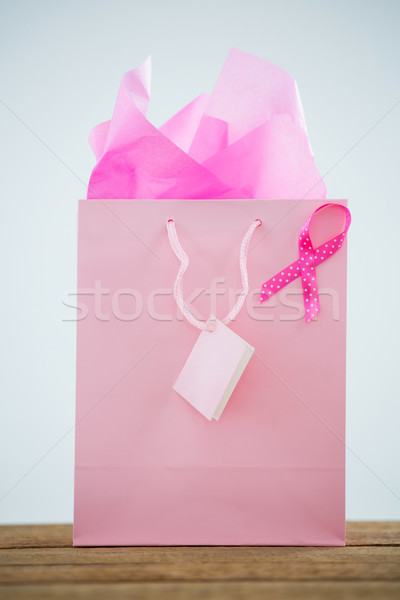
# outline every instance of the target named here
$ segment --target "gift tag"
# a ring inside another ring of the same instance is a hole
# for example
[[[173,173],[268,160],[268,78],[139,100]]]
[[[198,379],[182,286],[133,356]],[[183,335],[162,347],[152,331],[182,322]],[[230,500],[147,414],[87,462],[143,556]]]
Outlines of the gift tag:
[[[261,224],[261,219],[255,219],[250,225],[242,241],[240,251],[239,260],[243,289],[238,298],[235,305],[224,319],[220,321],[213,316],[206,322],[198,320],[190,311],[183,298],[182,279],[189,264],[189,260],[179,241],[173,219],[169,219],[167,223],[168,236],[173,250],[181,264],[174,286],[174,296],[177,304],[188,322],[202,331],[174,385],[173,389],[209,420],[213,418],[218,420],[222,413],[255,349],[226,326],[235,319],[241,309],[248,294],[249,288],[247,270],[247,258],[250,241],[254,232]]]
[[[255,349],[220,321],[211,318],[216,328],[212,331],[202,331],[195,344],[173,388],[177,392],[195,408],[209,420],[213,418],[218,420],[222,413]]]

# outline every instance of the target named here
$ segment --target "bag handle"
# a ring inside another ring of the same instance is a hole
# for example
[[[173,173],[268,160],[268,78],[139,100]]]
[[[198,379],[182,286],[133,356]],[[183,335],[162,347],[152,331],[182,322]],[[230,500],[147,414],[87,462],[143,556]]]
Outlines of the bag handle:
[[[185,303],[183,296],[183,276],[189,265],[189,259],[181,245],[176,230],[174,219],[168,219],[167,224],[167,231],[171,247],[181,264],[174,284],[174,296],[177,304],[185,318],[193,325],[200,330],[212,331],[214,328],[212,323],[201,321],[195,318]],[[239,261],[242,283],[242,291],[235,305],[222,321],[226,325],[230,323],[237,315],[241,309],[248,294],[249,290],[247,268],[247,258],[250,241],[254,232],[263,222],[259,219],[255,219],[250,225],[242,241],[240,249]]]

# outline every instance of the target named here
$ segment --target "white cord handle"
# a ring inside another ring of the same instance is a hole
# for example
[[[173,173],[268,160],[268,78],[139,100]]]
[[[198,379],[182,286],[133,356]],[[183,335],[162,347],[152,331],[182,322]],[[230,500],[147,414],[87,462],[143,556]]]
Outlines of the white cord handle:
[[[189,259],[182,247],[176,232],[175,223],[173,219],[169,219],[167,223],[167,230],[170,243],[175,254],[181,263],[174,285],[174,296],[177,304],[185,318],[198,329],[211,331],[212,327],[209,322],[199,321],[194,316],[186,305],[183,296],[183,276],[189,265]],[[243,289],[234,307],[222,321],[225,324],[229,324],[237,315],[241,309],[248,294],[249,290],[247,268],[247,257],[251,238],[254,232],[263,222],[259,219],[255,219],[249,227],[241,243],[239,262]]]

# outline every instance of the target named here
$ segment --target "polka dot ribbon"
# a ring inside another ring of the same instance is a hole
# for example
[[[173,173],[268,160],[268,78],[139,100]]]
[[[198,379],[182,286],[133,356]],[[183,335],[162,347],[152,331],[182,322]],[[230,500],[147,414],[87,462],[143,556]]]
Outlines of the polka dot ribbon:
[[[349,227],[351,222],[351,215],[349,210],[343,205],[331,203],[326,203],[315,210],[303,226],[301,230],[298,242],[299,252],[299,259],[267,281],[262,285],[262,289],[260,297],[260,303],[264,302],[294,280],[301,277],[305,309],[305,318],[307,323],[318,314],[320,310],[316,274],[316,267],[327,260],[340,249],[346,236]],[[345,213],[345,228],[341,233],[315,249],[314,248],[310,238],[309,232],[311,221],[314,215],[321,210],[333,206],[342,208]]]

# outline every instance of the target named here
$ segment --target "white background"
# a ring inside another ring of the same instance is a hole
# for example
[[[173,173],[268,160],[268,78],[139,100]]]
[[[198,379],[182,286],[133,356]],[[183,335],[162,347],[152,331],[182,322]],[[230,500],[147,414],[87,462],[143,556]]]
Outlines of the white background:
[[[210,92],[229,49],[233,46],[275,62],[298,80],[311,141],[320,172],[325,175],[329,198],[348,198],[354,218],[349,237],[349,276],[347,454],[347,519],[400,519],[400,452],[399,327],[400,99],[400,2],[387,0],[304,1],[237,0],[26,1],[1,1],[0,12],[1,76],[0,80],[1,160],[1,404],[0,435],[1,477],[0,522],[71,522],[73,505],[73,436],[75,389],[75,323],[62,320],[71,316],[61,300],[76,287],[77,198],[83,197],[94,161],[87,139],[91,127],[111,116],[121,76],[152,53],[153,80],[149,119],[158,126],[199,93]]]

